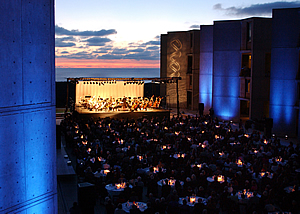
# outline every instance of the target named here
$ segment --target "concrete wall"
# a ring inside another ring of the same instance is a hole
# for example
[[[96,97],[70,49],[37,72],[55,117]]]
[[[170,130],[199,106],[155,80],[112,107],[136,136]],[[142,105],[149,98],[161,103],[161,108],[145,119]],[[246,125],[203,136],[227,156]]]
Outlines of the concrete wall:
[[[189,40],[190,38],[188,32],[168,32],[167,43],[167,77],[176,77],[180,76],[181,78],[178,85],[179,89],[179,104],[180,108],[186,108],[187,100],[186,82],[187,62],[187,54],[189,50],[190,45]],[[177,106],[177,102],[176,84],[166,84],[167,97],[167,101],[170,107],[174,108]]]
[[[162,34],[161,37],[160,60],[160,77],[162,78],[167,77],[167,40],[167,34]],[[166,84],[160,84],[160,96],[163,97],[162,103],[166,103],[169,98],[166,95]]]
[[[213,26],[205,26],[205,25],[200,27],[200,47],[199,80],[199,103],[204,103],[204,114],[208,114],[209,110],[212,106],[212,95],[213,73]]]
[[[200,50],[200,31],[198,30],[192,30],[194,31],[190,31],[190,33],[193,33],[193,47],[191,48],[191,52],[193,56],[192,77],[193,81],[192,86],[192,107],[191,105],[192,110],[198,110],[199,98],[199,74]]]
[[[199,30],[193,30],[189,31],[168,32],[168,34],[161,34],[161,52],[160,77],[182,77],[179,81],[178,87],[179,91],[179,105],[181,109],[189,108],[194,110],[198,110],[199,96],[199,71],[200,49],[200,45],[199,41],[200,35]],[[175,108],[177,107],[177,99],[176,84],[168,83],[170,84],[161,84],[161,95],[166,97],[165,101],[167,102],[168,107]],[[192,56],[192,71],[188,72],[188,56]],[[187,104],[187,97],[188,91],[191,92],[191,102],[189,107]]]
[[[271,69],[270,84],[270,117],[273,118],[273,132],[279,135],[287,134],[291,136],[296,136],[298,131],[299,126],[297,123],[299,115],[299,100],[297,92],[297,85],[300,80],[296,81],[299,68],[299,49],[300,17],[300,8],[294,8],[290,9],[279,9],[273,10],[272,35]]]
[[[56,153],[55,144],[55,90],[54,35],[54,0],[41,0],[37,1],[23,0],[2,1],[0,8],[0,69],[0,83],[1,87],[0,94],[0,158],[0,213],[57,213]]]
[[[239,75],[241,67],[241,56],[240,52],[241,36],[241,26],[240,21],[218,21],[214,22],[213,31],[213,98],[213,107],[215,114],[219,119],[239,121],[239,96],[240,86]]]
[[[266,57],[267,53],[271,53],[272,23],[272,19],[267,19],[253,18],[252,45],[252,74],[251,88],[250,117],[252,119],[261,119],[264,117],[268,117],[268,112],[264,109],[268,108],[268,104],[270,92],[270,80],[269,73],[266,73],[265,63],[266,61]]]

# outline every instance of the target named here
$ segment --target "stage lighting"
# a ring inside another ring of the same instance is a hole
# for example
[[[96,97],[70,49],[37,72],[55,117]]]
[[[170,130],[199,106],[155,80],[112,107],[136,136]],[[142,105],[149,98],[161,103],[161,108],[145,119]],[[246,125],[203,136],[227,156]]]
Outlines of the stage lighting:
[[[288,135],[285,135],[285,140],[288,140]]]
[[[124,82],[124,87],[126,84],[126,82]]]

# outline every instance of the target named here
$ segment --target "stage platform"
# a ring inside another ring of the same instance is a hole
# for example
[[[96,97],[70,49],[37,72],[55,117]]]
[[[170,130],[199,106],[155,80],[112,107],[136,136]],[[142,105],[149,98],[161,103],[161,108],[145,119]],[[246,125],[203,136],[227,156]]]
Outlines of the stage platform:
[[[160,118],[164,118],[165,117],[170,118],[170,112],[169,110],[161,109],[151,109],[136,111],[123,110],[119,111],[102,111],[90,110],[80,107],[76,107],[76,109],[75,109],[78,113],[80,118],[84,120],[92,117],[95,118],[107,118],[128,119],[136,119],[144,117],[149,118],[156,117]]]

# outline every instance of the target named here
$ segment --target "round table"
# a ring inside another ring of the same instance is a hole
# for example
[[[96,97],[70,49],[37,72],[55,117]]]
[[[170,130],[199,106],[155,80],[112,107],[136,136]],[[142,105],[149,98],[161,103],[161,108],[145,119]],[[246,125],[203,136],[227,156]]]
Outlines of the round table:
[[[122,208],[126,213],[130,213],[130,209],[132,209],[133,202],[126,202],[122,204]],[[143,212],[147,209],[147,204],[143,202],[135,202],[135,204],[140,211]]]
[[[164,185],[168,184],[172,187],[176,186],[175,185],[176,179],[171,179],[165,178],[167,179],[162,179],[157,182],[158,186],[160,186],[160,187]],[[181,186],[184,185],[184,182],[182,181],[180,181]]]
[[[210,182],[214,182],[214,177],[216,176],[210,176],[212,177],[207,177],[207,181]],[[224,180],[224,176],[222,176],[223,179],[221,180],[218,179],[218,182],[223,183],[224,183],[224,182],[223,178]],[[227,177],[227,182],[230,182],[230,178]]]
[[[120,195],[121,192],[124,191],[125,188],[117,188],[117,186],[112,184],[107,184],[105,187],[109,195],[113,197],[113,196],[117,196]],[[129,185],[130,188],[132,188],[132,185]]]
[[[196,202],[197,204],[199,199],[203,200],[200,202],[203,203],[205,206],[207,203],[207,199],[205,198],[200,197],[196,196],[190,196],[192,197],[185,196],[187,197],[179,198],[179,202],[178,203],[182,205],[183,203],[184,198],[187,202],[187,206],[188,205],[193,207],[195,204]],[[191,198],[194,198],[195,200],[195,202],[191,202]]]

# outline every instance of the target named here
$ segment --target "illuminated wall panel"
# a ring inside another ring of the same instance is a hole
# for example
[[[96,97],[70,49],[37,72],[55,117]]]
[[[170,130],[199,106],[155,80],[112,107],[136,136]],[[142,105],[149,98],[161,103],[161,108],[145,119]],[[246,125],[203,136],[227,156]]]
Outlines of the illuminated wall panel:
[[[180,108],[186,108],[187,99],[186,84],[187,60],[187,54],[189,46],[189,34],[186,32],[168,32],[167,45],[167,77],[176,77],[180,76],[182,79],[178,82]],[[170,101],[169,106],[172,107],[177,107],[177,101],[176,84],[166,84],[166,95],[169,96],[168,101]]]
[[[213,66],[213,108],[215,112],[215,116],[219,117],[221,119],[235,120],[235,121],[239,120],[239,92],[240,88],[239,81],[239,77],[241,66],[241,56],[240,52],[241,36],[241,26],[240,21],[222,21],[218,22],[214,22],[213,37],[213,47],[214,51]]]
[[[31,1],[27,0],[13,0],[1,2],[0,13],[0,48],[0,83],[1,87],[0,96],[0,157],[0,213],[24,213],[28,214],[39,213],[53,214],[58,212],[57,207],[56,156],[55,90],[54,39],[54,1],[48,0]]]
[[[22,58],[18,56],[22,54],[21,27],[21,7],[16,7],[13,5],[20,5],[22,0],[16,0],[14,1],[7,1],[1,3],[0,14],[0,30],[1,34],[0,38],[0,66],[1,70],[0,75],[0,83],[1,87],[0,94],[0,105],[1,107],[22,105],[22,97]],[[9,12],[1,10],[3,4],[4,8],[9,8]],[[6,97],[9,97],[9,99],[2,99]]]
[[[214,105],[219,106],[219,108],[214,108],[215,116],[216,116],[220,119],[227,120],[237,120],[238,118],[236,114],[236,112],[239,112],[239,105],[237,105],[236,98],[232,97],[214,97]],[[222,116],[219,116],[220,115]]]
[[[199,103],[204,103],[204,114],[208,114],[209,110],[212,106],[212,95],[213,73],[213,26],[201,26],[200,35],[200,58],[199,85]]]
[[[297,86],[299,77],[298,73],[299,69],[299,47],[298,47],[300,28],[300,8],[293,8],[291,9],[283,9],[273,10],[272,35],[271,69],[270,84],[270,117],[273,118],[273,132],[279,135],[287,134],[291,136],[296,136],[299,125],[297,123],[299,104],[299,95],[297,92]]]

